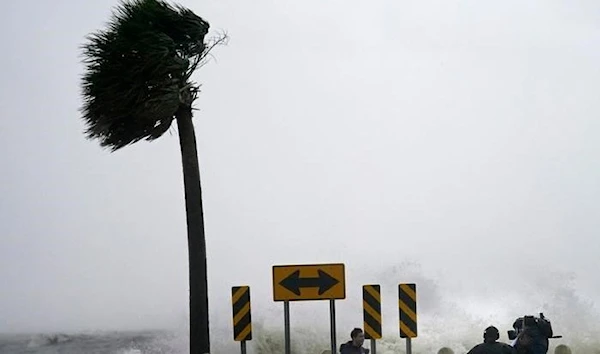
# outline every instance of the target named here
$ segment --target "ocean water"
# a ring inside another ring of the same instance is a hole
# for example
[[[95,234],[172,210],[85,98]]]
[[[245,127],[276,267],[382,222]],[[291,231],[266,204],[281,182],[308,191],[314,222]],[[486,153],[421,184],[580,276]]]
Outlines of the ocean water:
[[[147,331],[143,332],[117,332],[73,334],[0,335],[0,353],[14,354],[29,353],[52,354],[56,353],[67,354],[81,353],[98,354],[102,353],[111,354],[188,354],[189,343],[186,334],[166,331]],[[310,327],[292,332],[292,350],[293,354],[324,354],[329,349],[328,334]],[[463,338],[455,338],[442,345],[437,339],[417,338],[413,340],[413,354],[437,353],[444,347],[449,348],[456,354],[465,352],[478,342],[475,337],[470,336]],[[261,334],[248,344],[248,354],[283,354],[283,332],[276,330],[267,332],[263,329]],[[553,339],[548,353],[554,353],[558,346],[568,345],[575,354],[600,354],[600,336],[591,341],[575,342],[563,339]],[[405,342],[398,338],[385,338],[377,342],[377,354],[405,354]],[[213,354],[232,354],[239,353],[239,344],[220,338],[213,342]],[[365,347],[369,348],[369,342],[365,341]]]
[[[44,334],[22,335],[0,335],[0,353],[12,354],[31,353],[50,354],[59,353],[63,354],[86,353],[136,354],[147,353],[184,353],[188,343],[180,336],[174,333],[155,331],[153,332],[119,332],[76,334]]]

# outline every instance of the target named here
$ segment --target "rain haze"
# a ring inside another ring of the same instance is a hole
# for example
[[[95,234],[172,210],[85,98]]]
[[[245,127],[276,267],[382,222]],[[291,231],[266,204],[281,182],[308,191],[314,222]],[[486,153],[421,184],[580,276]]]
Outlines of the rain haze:
[[[271,265],[278,264],[345,262],[348,299],[338,304],[340,334],[362,324],[361,285],[380,282],[389,294],[384,307],[387,333],[397,337],[395,287],[401,281],[422,283],[423,310],[444,318],[446,308],[490,321],[506,330],[517,316],[546,311],[558,333],[573,333],[565,323],[581,323],[575,316],[591,316],[588,322],[598,324],[600,228],[600,100],[600,3],[593,1],[267,1],[178,1],[211,23],[211,35],[226,30],[231,41],[214,49],[214,58],[193,76],[202,86],[195,114],[205,213],[212,327],[231,343],[231,285],[251,285],[255,319],[280,330],[283,323],[281,305],[272,301]],[[186,226],[181,160],[176,123],[159,141],[138,143],[112,154],[86,138],[80,112],[81,47],[87,34],[104,27],[117,1],[9,1],[0,15],[3,78],[0,87],[0,333],[102,330],[141,330],[185,327],[188,314],[188,273]],[[298,326],[314,318],[327,329],[327,303],[303,303],[293,308],[293,324]],[[452,324],[469,330],[469,323]],[[481,338],[476,327],[473,344]]]

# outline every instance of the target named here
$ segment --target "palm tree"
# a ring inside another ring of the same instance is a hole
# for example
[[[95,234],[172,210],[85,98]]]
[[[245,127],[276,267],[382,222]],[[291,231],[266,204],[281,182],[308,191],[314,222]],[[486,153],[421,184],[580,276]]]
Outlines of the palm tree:
[[[206,44],[205,39],[209,29],[209,24],[190,10],[180,6],[172,6],[161,0],[131,0],[118,5],[106,29],[89,35],[83,47],[85,70],[82,80],[83,104],[81,110],[86,126],[86,138],[99,140],[101,146],[109,149],[113,152],[143,139],[151,141],[160,137],[170,128],[173,120],[177,121],[183,169],[187,224],[190,294],[190,354],[210,353],[206,248],[200,178],[195,134],[192,119],[192,105],[199,92],[199,85],[191,81],[191,76],[195,69],[203,65],[211,49],[227,39],[226,34]]]

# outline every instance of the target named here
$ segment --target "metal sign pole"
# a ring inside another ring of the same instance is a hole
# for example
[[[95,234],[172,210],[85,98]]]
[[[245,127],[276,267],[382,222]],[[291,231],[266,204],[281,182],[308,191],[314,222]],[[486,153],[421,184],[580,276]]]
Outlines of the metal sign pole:
[[[363,285],[363,330],[365,335],[365,339],[370,339],[371,354],[376,354],[376,340],[382,338],[382,328],[381,305],[381,296],[380,285],[376,284],[372,284],[368,285]]]
[[[241,354],[246,354],[246,342],[252,339],[252,320],[251,313],[250,290],[250,286],[233,286],[232,291],[233,336],[235,341],[240,341]]]
[[[284,330],[285,350],[285,354],[291,354],[290,332],[290,314],[289,301],[284,301]]]
[[[285,347],[284,354],[291,354],[290,317],[289,301],[330,300],[331,337],[332,353],[336,353],[336,338],[335,305],[333,300],[346,298],[345,273],[345,265],[341,263],[324,264],[284,265],[275,265],[272,267],[273,283],[273,300],[277,302],[284,302],[284,333]]]
[[[330,314],[331,334],[331,354],[336,353],[336,323],[335,304],[335,300],[330,300]]]
[[[418,333],[417,326],[417,301],[416,284],[412,283],[404,283],[398,285],[399,293],[399,308],[400,324],[399,322],[400,337],[406,339],[406,354],[412,354],[412,344],[411,342],[412,338],[416,338]]]

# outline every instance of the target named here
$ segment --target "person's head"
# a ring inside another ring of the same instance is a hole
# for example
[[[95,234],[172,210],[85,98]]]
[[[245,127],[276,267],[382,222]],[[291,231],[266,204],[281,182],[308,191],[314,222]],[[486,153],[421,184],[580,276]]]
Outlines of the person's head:
[[[562,344],[559,344],[555,349],[554,353],[557,354],[572,354],[571,348],[566,345]]]
[[[496,342],[499,338],[499,332],[497,328],[493,326],[489,326],[489,327],[485,329],[483,336],[485,344],[486,343],[492,343]]]
[[[361,328],[355,328],[351,331],[350,335],[354,346],[362,346],[364,342],[364,334]]]
[[[445,347],[441,348],[437,353],[438,354],[454,354],[454,352],[451,348]]]

